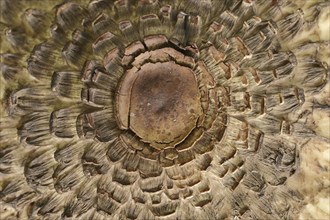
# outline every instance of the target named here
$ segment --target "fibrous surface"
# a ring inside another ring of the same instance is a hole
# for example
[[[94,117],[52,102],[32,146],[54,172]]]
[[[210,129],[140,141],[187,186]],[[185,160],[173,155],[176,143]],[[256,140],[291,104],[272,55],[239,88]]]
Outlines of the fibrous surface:
[[[330,5],[328,1],[252,0],[81,0],[71,1],[1,0],[1,75],[0,174],[0,219],[248,219],[326,219],[330,212],[327,205],[329,201],[329,120],[330,93],[329,82],[329,13]]]

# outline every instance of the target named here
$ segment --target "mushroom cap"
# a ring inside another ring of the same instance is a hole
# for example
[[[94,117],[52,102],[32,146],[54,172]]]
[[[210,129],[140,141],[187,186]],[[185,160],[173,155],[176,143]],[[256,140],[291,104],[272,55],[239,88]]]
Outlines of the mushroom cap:
[[[192,0],[84,0],[60,1],[1,0],[0,11],[0,67],[1,71],[0,104],[0,219],[297,219],[329,219],[330,212],[326,205],[329,201],[329,183],[328,179],[330,144],[329,27],[329,2],[320,0],[310,1],[291,0],[269,1],[238,0],[232,1]]]

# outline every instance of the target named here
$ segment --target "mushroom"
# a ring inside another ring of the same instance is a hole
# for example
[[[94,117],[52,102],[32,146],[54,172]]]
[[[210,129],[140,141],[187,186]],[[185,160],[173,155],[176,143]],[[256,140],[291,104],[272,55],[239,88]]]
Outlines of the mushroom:
[[[330,157],[330,108],[329,59],[330,43],[329,2],[320,0],[310,1],[289,0],[261,1],[245,0],[223,1],[200,0],[85,0],[55,1],[1,0],[0,67],[1,71],[0,164],[0,219],[253,219],[328,219],[330,215],[329,181]]]

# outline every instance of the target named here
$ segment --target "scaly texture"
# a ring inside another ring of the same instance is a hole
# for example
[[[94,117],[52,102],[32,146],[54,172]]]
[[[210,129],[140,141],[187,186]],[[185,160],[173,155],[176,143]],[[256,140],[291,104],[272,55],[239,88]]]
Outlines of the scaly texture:
[[[329,31],[330,1],[250,0],[81,0],[71,1],[1,0],[1,60],[0,64],[1,72],[0,171],[0,219],[268,219],[328,219],[330,210],[325,204],[329,203],[330,136]]]

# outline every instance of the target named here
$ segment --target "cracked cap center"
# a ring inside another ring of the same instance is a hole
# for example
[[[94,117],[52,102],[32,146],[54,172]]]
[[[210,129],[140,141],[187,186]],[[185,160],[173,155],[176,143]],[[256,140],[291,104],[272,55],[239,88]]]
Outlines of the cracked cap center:
[[[163,63],[148,63],[142,66],[141,69],[134,73],[131,73],[131,77],[125,77],[122,82],[122,88],[130,88],[130,92],[122,91],[122,94],[128,94],[130,103],[127,126],[133,131],[145,142],[158,149],[162,149],[168,146],[174,146],[183,141],[186,136],[195,128],[198,119],[202,114],[202,110],[200,100],[200,95],[196,79],[192,70],[186,67],[181,66],[173,62],[167,62]],[[122,109],[118,109],[119,114]],[[131,86],[125,86],[126,83]]]

